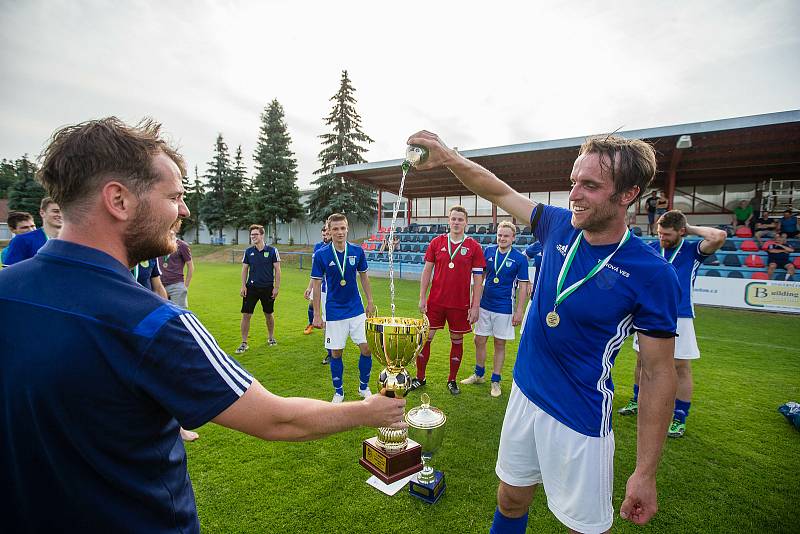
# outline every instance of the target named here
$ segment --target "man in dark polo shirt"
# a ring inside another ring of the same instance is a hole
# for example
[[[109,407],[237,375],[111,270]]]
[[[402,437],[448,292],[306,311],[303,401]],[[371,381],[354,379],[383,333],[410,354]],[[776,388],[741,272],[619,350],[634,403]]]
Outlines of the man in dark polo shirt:
[[[362,401],[337,404],[302,398],[285,399],[270,393],[233,359],[226,355],[192,312],[180,308],[138,285],[129,271],[141,261],[175,251],[172,223],[190,214],[183,200],[183,159],[159,137],[160,125],[147,120],[132,128],[113,117],[66,127],[56,133],[44,153],[39,179],[63,210],[64,226],[59,238],[47,242],[33,258],[0,272],[0,348],[0,478],[3,532],[160,533],[197,533],[200,528],[184,447],[179,435],[179,425],[192,429],[211,421],[267,440],[310,440],[359,426],[389,426],[402,421],[405,400],[376,395]]]
[[[245,250],[242,261],[241,285],[240,294],[242,298],[241,345],[235,350],[237,354],[242,353],[248,349],[248,338],[251,319],[257,303],[261,302],[262,310],[265,316],[268,333],[268,345],[273,346],[277,344],[274,335],[274,302],[278,295],[280,284],[280,257],[278,251],[273,247],[264,244],[264,226],[254,224],[250,226],[250,241],[254,245]]]

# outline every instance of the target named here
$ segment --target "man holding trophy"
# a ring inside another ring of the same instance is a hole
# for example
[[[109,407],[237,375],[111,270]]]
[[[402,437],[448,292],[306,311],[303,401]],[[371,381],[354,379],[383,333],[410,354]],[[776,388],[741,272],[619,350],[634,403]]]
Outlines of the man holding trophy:
[[[445,166],[467,187],[519,219],[528,221],[543,247],[542,274],[524,327],[514,371],[512,388],[502,430],[496,470],[499,478],[498,501],[491,532],[524,533],[529,508],[537,485],[543,484],[549,508],[561,522],[574,531],[593,533],[606,532],[613,523],[612,491],[614,438],[611,426],[613,387],[610,374],[616,354],[627,336],[638,331],[643,369],[640,391],[636,468],[628,480],[619,515],[638,524],[646,524],[657,510],[656,471],[672,410],[676,384],[673,356],[679,290],[676,275],[667,261],[626,229],[625,212],[647,187],[657,170],[653,148],[641,141],[610,136],[588,140],[582,145],[571,174],[570,210],[539,204],[515,191],[489,171],[447,147],[436,135],[424,130],[411,136],[408,142],[428,149],[428,160],[417,166],[422,170]]]

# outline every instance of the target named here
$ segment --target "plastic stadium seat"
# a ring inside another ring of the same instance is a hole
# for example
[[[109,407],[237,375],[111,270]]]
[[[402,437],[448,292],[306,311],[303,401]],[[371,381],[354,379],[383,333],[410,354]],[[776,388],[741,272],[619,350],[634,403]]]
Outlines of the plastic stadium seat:
[[[642,231],[640,227],[636,226],[635,226],[631,228],[632,231],[635,236],[640,237],[642,236]]]
[[[749,227],[743,227],[745,226],[738,228],[734,234],[738,237],[744,238],[748,238],[752,237],[752,232]]]
[[[723,265],[730,267],[741,267],[741,263],[737,255],[727,255],[723,261]]]
[[[532,235],[531,229],[529,226],[525,226],[522,230],[521,233],[524,235]]]
[[[755,254],[750,254],[745,260],[745,266],[752,268],[764,268],[764,263],[761,257]]]
[[[799,270],[800,268],[800,256],[794,258],[793,263]]]
[[[755,241],[751,240],[746,240],[741,243],[740,248],[741,251],[751,252],[755,252],[759,250],[759,248]]]
[[[712,277],[719,277],[721,276],[718,270],[710,270],[706,272],[705,276]]]
[[[734,252],[737,250],[736,245],[732,240],[728,239],[727,239],[721,248],[721,250]]]
[[[744,278],[744,276],[742,272],[738,271],[730,271],[727,276],[727,278],[736,278],[740,279]]]
[[[751,279],[760,280],[768,280],[769,278],[767,273],[762,271],[758,271],[760,272],[755,272],[751,274]]]
[[[706,258],[703,262],[704,265],[719,265],[720,263],[719,259],[716,254],[712,254],[707,257]]]
[[[476,229],[476,225],[472,224],[470,224],[466,232],[466,233],[470,234],[475,233]]]

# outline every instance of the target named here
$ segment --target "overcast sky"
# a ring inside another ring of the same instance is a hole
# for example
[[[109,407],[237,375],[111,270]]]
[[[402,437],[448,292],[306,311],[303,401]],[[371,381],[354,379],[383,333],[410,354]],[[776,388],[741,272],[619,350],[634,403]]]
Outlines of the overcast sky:
[[[621,1],[617,2],[465,1],[388,2],[322,1],[114,1],[0,0],[0,157],[15,159],[25,153],[36,156],[57,126],[114,114],[129,122],[149,115],[162,122],[193,168],[196,163],[202,175],[219,131],[233,151],[240,143],[250,166],[263,108],[275,97],[283,104],[299,167],[299,185],[306,188],[318,166],[319,138],[343,69],[347,69],[354,84],[364,131],[375,140],[366,156],[370,162],[401,157],[407,135],[424,128],[437,132],[452,146],[468,149],[765,113],[800,108],[800,3],[796,1]]]

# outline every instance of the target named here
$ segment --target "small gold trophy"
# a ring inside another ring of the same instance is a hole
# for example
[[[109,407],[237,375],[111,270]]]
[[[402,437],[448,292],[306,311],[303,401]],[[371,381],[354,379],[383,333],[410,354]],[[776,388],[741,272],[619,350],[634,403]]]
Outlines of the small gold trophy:
[[[366,322],[367,341],[373,356],[386,366],[379,375],[379,390],[385,389],[387,396],[404,396],[410,383],[411,379],[405,368],[420,352],[427,341],[429,333],[429,320],[424,314],[421,319],[393,317],[369,317]],[[360,464],[385,484],[390,484],[422,469],[420,444],[408,439],[408,430],[404,428],[380,427],[377,436],[364,440]]]
[[[421,406],[413,408],[406,414],[405,419],[408,425],[409,435],[420,444],[422,450],[423,470],[416,476],[416,481],[412,479],[409,483],[409,490],[412,495],[428,503],[433,504],[440,498],[446,487],[443,471],[434,470],[430,465],[430,460],[433,455],[442,446],[446,416],[440,409],[430,406],[430,396],[424,392],[421,397]]]

